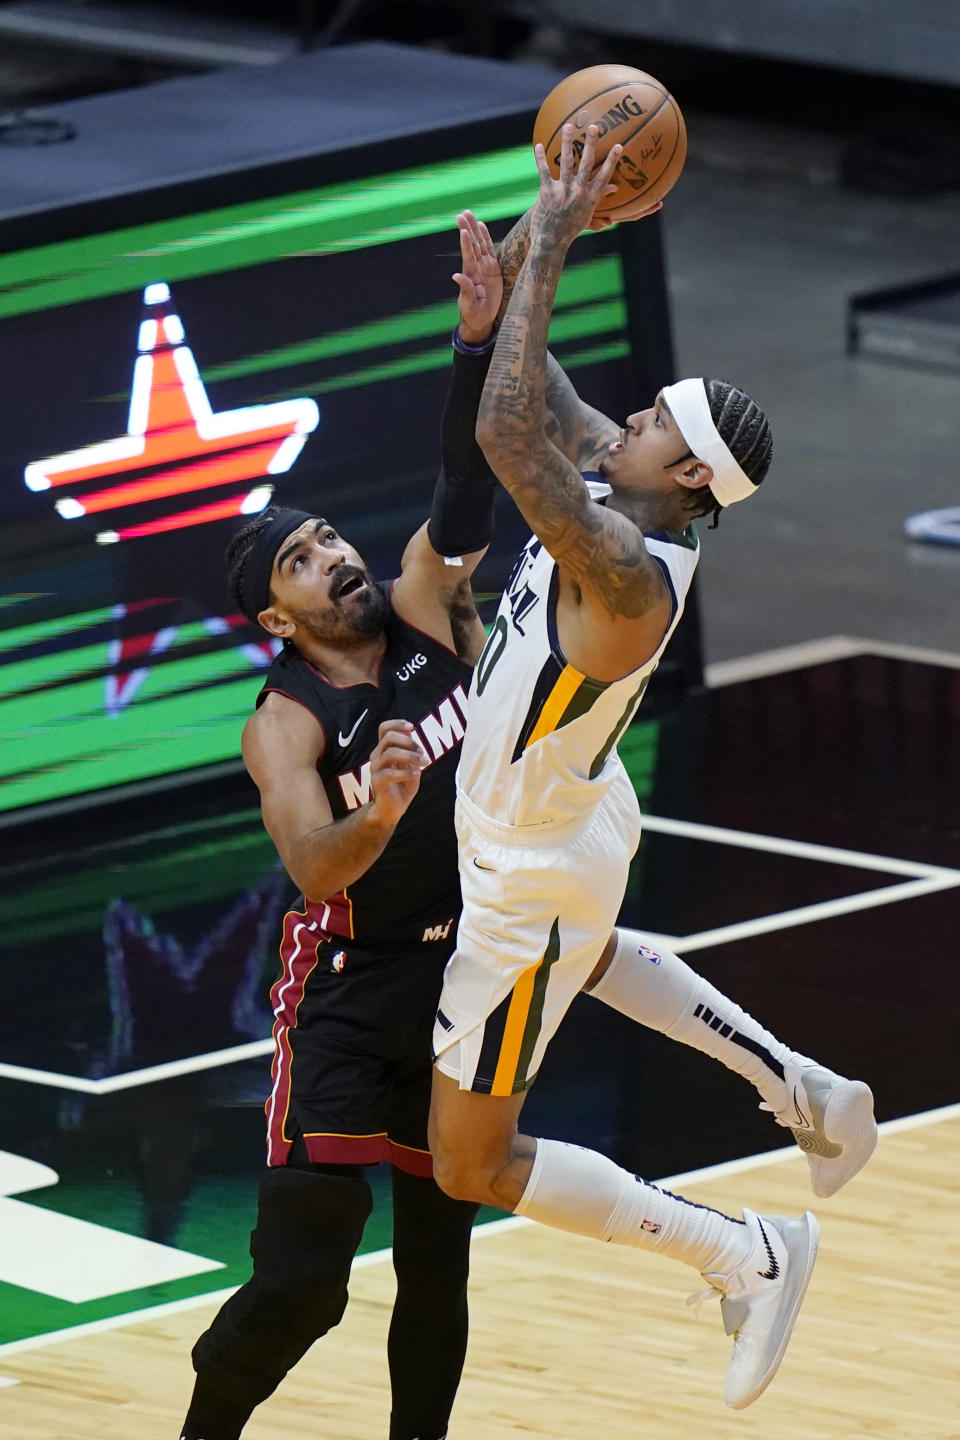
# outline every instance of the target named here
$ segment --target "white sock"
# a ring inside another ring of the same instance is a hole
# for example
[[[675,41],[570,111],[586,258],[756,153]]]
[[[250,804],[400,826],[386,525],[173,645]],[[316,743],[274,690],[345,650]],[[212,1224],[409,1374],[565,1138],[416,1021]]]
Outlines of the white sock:
[[[778,1040],[671,951],[650,947],[638,932],[618,927],[618,941],[610,967],[588,994],[643,1025],[713,1057],[751,1082],[774,1111],[782,1110],[787,1099],[782,1070],[787,1060],[810,1063]]]
[[[744,1263],[752,1242],[743,1223],[706,1207],[693,1204],[633,1175],[599,1153],[553,1140],[539,1139],[532,1172],[515,1212],[552,1227],[605,1241],[658,1252],[691,1265],[703,1273],[728,1274]]]

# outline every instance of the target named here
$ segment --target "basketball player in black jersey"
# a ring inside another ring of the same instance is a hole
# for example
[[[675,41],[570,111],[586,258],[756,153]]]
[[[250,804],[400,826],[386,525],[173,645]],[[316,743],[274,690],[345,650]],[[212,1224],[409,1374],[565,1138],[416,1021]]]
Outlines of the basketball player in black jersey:
[[[284,642],[242,735],[244,760],[261,793],[263,820],[304,899],[284,920],[281,975],[273,990],[275,1052],[267,1114],[267,1172],[260,1185],[251,1280],[227,1301],[193,1350],[196,1384],[181,1440],[236,1440],[252,1412],[315,1341],[340,1321],[346,1305],[348,1276],[373,1202],[363,1167],[386,1160],[392,1165],[396,1299],[387,1347],[393,1396],[389,1440],[443,1440],[466,1350],[468,1248],[476,1205],[449,1199],[434,1185],[426,1131],[431,1082],[431,1036],[444,965],[452,948],[460,906],[453,813],[454,776],[465,723],[466,689],[485,636],[470,595],[470,577],[492,532],[495,482],[474,439],[477,409],[493,345],[491,330],[500,297],[500,271],[488,237],[470,217],[460,217],[462,264],[452,378],[442,421],[442,465],[429,521],[410,540],[393,586],[377,584],[354,549],[324,517],[271,507],[236,536],[227,555],[231,587],[241,611]]]

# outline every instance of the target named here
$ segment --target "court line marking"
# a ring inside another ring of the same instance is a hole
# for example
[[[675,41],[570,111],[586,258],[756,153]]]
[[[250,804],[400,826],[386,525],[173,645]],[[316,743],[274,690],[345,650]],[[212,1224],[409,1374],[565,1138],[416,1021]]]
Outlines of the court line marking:
[[[653,815],[642,815],[642,828],[655,833],[695,839],[803,859],[914,877],[950,876],[960,879],[960,870],[865,852],[801,841],[754,832],[746,832],[699,822],[686,821]]]
[[[0,1063],[0,1079],[10,1079],[65,1089],[98,1096],[162,1080],[272,1054],[274,1049],[272,1037],[220,1050],[131,1071],[97,1080],[4,1063]]]
[[[825,902],[821,902],[749,921],[737,922],[689,936],[650,936],[677,953],[687,953],[851,913],[960,886],[960,874],[947,878],[925,878]]]
[[[808,842],[646,814],[642,822],[647,831],[890,874],[915,877],[906,883],[883,887],[682,936],[642,930],[653,942],[683,954],[920,896],[960,886],[960,870]],[[271,1037],[208,1053],[187,1057],[94,1080],[0,1061],[0,1078],[99,1096],[274,1054],[274,1043]]]
[[[688,840],[704,840],[716,845],[735,845],[742,850],[760,850],[772,855],[789,855],[796,860],[816,860],[829,865],[846,865],[853,870],[878,870],[890,876],[952,876],[960,879],[960,871],[943,865],[931,865],[922,860],[899,860],[891,855],[878,855],[866,850],[843,850],[835,845],[820,845],[808,840],[788,840],[780,835],[764,835],[752,829],[729,829],[723,825],[706,825],[694,819],[670,819],[665,815],[642,815],[642,827],[658,835],[681,835]]]
[[[140,1323],[145,1323],[191,1310],[224,1303],[239,1287],[231,1287],[149,1307],[0,1345],[0,1358]],[[776,1165],[797,1157],[802,1153],[795,1144],[775,1150],[727,1161],[666,1177],[653,1182],[670,1188],[705,1183],[732,1175]],[[878,1129],[881,1136],[909,1131],[960,1118],[960,1102],[879,1123]],[[501,1234],[514,1229],[540,1223],[525,1217],[511,1215],[473,1228],[472,1243],[484,1236]],[[392,1248],[386,1248],[355,1257],[352,1269],[392,1260]]]

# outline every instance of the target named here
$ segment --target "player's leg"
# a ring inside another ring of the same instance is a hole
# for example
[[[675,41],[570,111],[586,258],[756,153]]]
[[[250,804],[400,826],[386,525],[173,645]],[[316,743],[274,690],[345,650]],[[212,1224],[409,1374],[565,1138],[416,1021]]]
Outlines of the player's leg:
[[[389,1440],[440,1440],[446,1433],[466,1354],[468,1323],[467,1290],[471,1230],[478,1206],[451,1199],[438,1188],[433,1178],[427,1135],[431,1088],[431,1036],[449,945],[432,942],[394,968],[381,990],[397,1043],[396,1063],[391,1067],[386,1119],[393,1188],[393,1262],[398,1287],[387,1341],[392,1397]]]
[[[744,1223],[661,1190],[591,1150],[518,1133],[518,1119],[532,1077],[524,1070],[519,1076],[510,1057],[511,1023],[497,1019],[514,1011],[527,985],[523,975],[485,1023],[441,1050],[435,1066],[430,1121],[430,1144],[437,1182],[450,1196],[494,1205],[573,1233],[659,1252],[693,1265],[703,1273],[731,1274],[740,1269],[756,1239]],[[534,1039],[530,1036],[531,1016],[521,1017],[535,1066],[573,997],[577,955],[557,958],[545,985]],[[438,1024],[440,1030],[452,999],[462,999],[478,969],[466,952],[458,950],[447,971]],[[507,1094],[490,1093],[497,1081],[500,1076]]]
[[[704,1273],[732,1270],[741,1264],[750,1246],[744,1224],[705,1207],[691,1204],[646,1182],[597,1152],[552,1140],[538,1139],[518,1132],[517,1124],[525,1094],[497,1097],[461,1089],[457,1080],[436,1068],[430,1134],[437,1182],[449,1193],[505,1208],[554,1227],[601,1240],[660,1252],[695,1266]],[[448,1069],[454,1058],[448,1053],[443,1058]]]
[[[197,1381],[182,1432],[183,1440],[237,1440],[256,1405],[266,1399],[314,1341],[338,1324],[346,1307],[348,1275],[372,1205],[370,1189],[359,1168],[311,1166],[303,1169],[289,1165],[269,1170],[259,1188],[257,1224],[251,1236],[252,1278],[226,1302],[191,1352]]]
[[[780,1125],[789,1127],[808,1160],[815,1195],[831,1196],[863,1167],[878,1143],[872,1095],[866,1083],[845,1079],[790,1048],[671,951],[649,944],[642,934],[619,926],[610,937],[599,964],[584,989],[590,995],[649,1028],[711,1056],[752,1083]]]
[[[296,937],[298,916],[287,916],[281,953],[285,969],[272,994],[285,1039],[277,1048],[267,1120],[269,1169],[260,1186],[257,1223],[251,1238],[253,1278],[226,1302],[192,1352],[197,1381],[184,1432],[185,1440],[236,1440],[254,1407],[268,1396],[311,1344],[340,1321],[346,1305],[348,1276],[373,1202],[362,1166],[383,1159],[383,1083],[388,1064],[376,1051],[377,1030],[367,1022],[377,990],[378,964],[364,952],[317,947],[316,960],[303,977],[292,961],[305,959]]]
[[[445,1436],[466,1353],[468,1326],[467,1289],[471,1230],[478,1206],[449,1198],[439,1189],[432,1178],[409,1174],[393,1167],[393,1261],[398,1287],[387,1344],[392,1396],[390,1440],[441,1440]]]
[[[597,965],[597,937],[609,933],[623,893],[626,867],[618,814],[612,805],[574,842],[546,853],[511,850],[477,836],[461,835],[461,861],[469,846],[481,855],[477,881],[464,865],[464,910],[454,955],[446,970],[434,1034],[435,1067],[429,1138],[437,1181],[452,1196],[494,1204],[562,1230],[655,1252],[693,1265],[723,1297],[738,1296],[737,1310],[724,1318],[736,1338],[726,1397],[730,1405],[746,1405],[762,1391],[779,1365],[808,1281],[816,1249],[816,1223],[810,1215],[796,1221],[745,1214],[742,1222],[659,1189],[595,1152],[519,1134],[516,1127],[525,1094],[568,1007]]]
[[[434,1071],[430,1126],[430,1142],[436,1182],[445,1193],[458,1200],[486,1204],[515,1212],[529,1180],[537,1145],[536,1139],[517,1134],[517,1121],[526,1093],[496,1096],[461,1089],[459,1081],[436,1066]],[[445,1068],[455,1063],[457,1049],[444,1053]]]
[[[559,1142],[520,1135],[514,1129],[524,1095],[502,1098],[460,1090],[457,1080],[435,1069],[431,1140],[438,1182],[452,1194],[486,1201],[560,1230],[658,1253],[699,1269],[711,1293],[719,1294],[726,1332],[735,1338],[725,1391],[726,1404],[743,1409],[761,1394],[779,1368],[810,1278],[818,1244],[818,1224],[809,1211],[798,1219],[757,1215],[745,1208],[741,1221],[671,1193],[632,1174],[599,1153]]]

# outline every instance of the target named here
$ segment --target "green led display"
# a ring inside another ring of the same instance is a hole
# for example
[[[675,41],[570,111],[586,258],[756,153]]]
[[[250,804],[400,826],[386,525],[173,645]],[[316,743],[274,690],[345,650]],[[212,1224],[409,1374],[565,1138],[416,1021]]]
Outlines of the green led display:
[[[528,148],[520,147],[298,193],[17,252],[0,258],[0,317],[133,290],[148,284],[160,274],[169,282],[260,264],[293,254],[318,255],[363,248],[451,230],[451,220],[466,194],[489,221],[522,214],[536,194]]]
[[[199,623],[179,623],[159,654],[150,654],[123,704],[105,705],[105,680],[114,670],[113,606],[93,604],[50,620],[35,620],[38,605],[64,609],[55,578],[47,591],[0,596],[0,612],[7,626],[0,634],[0,811],[237,758],[242,727],[264,676],[228,637],[219,641]],[[524,210],[536,189],[528,151],[525,147],[450,162],[45,246],[0,257],[0,317],[43,317],[43,311],[137,293],[145,285],[244,271],[241,292],[259,275],[262,295],[274,295],[271,266],[289,264],[291,256],[326,256],[383,247],[418,237],[443,234],[449,246],[453,217],[466,196],[486,220],[508,219]],[[352,392],[446,370],[450,357],[449,335],[456,317],[452,299],[369,315],[393,286],[363,294],[368,313],[361,323],[317,328],[292,342],[256,348],[258,326],[252,323],[233,353],[215,355],[200,367],[205,386],[247,385],[244,404],[311,395],[327,406]],[[560,284],[550,342],[568,370],[584,369],[628,356],[621,262],[599,237],[587,236]],[[392,530],[410,522],[392,496],[380,501],[380,523]],[[127,392],[88,398],[112,417],[129,402]],[[97,321],[84,316],[75,343],[95,343]],[[421,422],[433,445],[440,408]],[[290,303],[287,289],[278,282],[277,303]],[[63,540],[73,542],[74,530],[65,525]],[[382,406],[387,389],[367,406]]]

